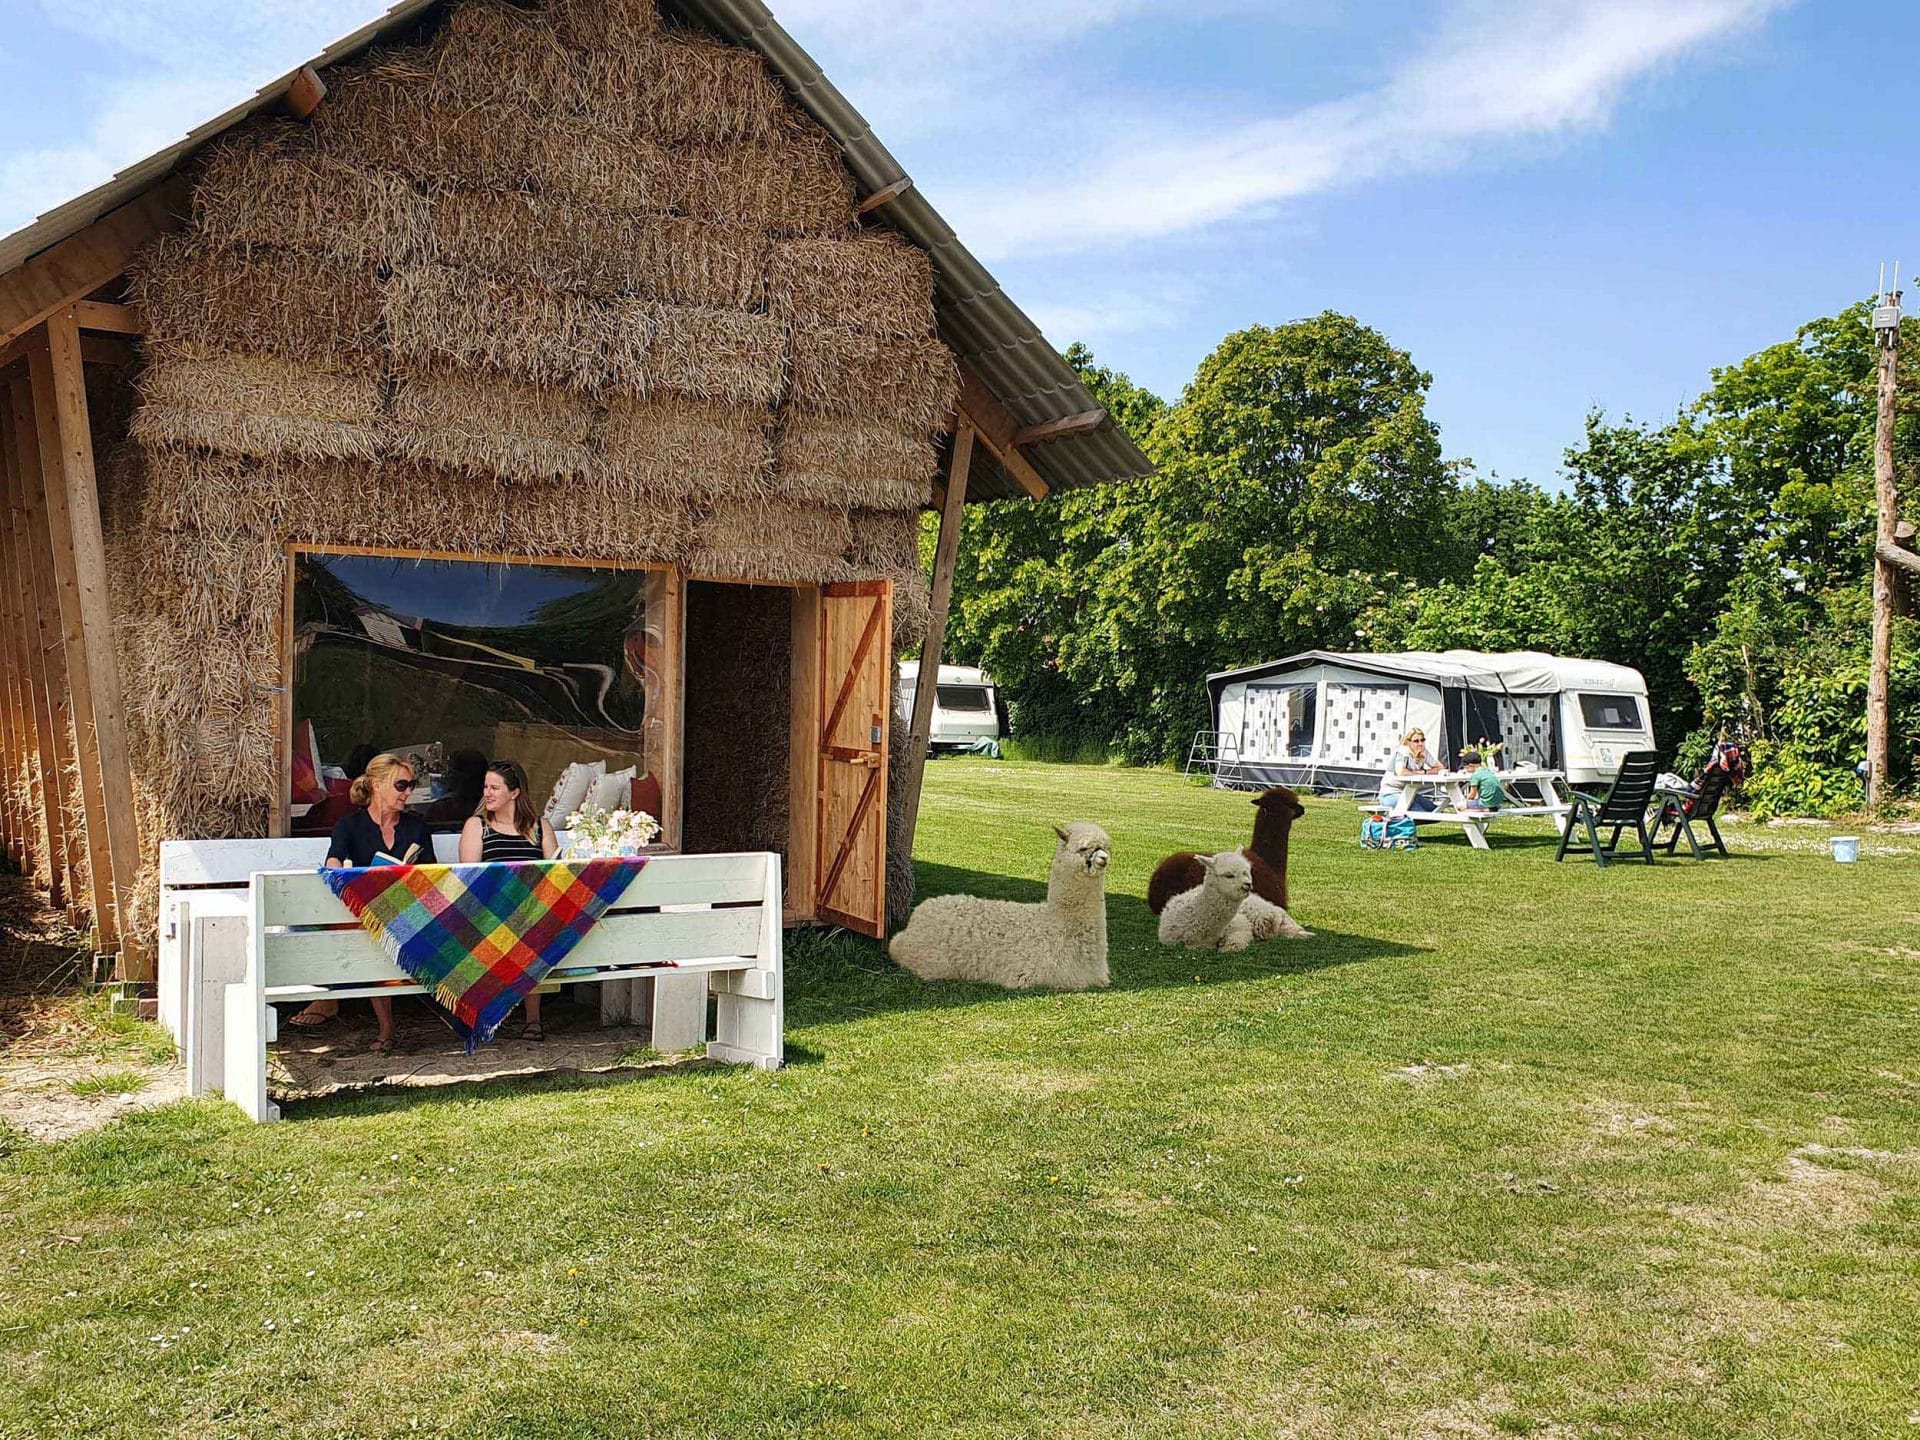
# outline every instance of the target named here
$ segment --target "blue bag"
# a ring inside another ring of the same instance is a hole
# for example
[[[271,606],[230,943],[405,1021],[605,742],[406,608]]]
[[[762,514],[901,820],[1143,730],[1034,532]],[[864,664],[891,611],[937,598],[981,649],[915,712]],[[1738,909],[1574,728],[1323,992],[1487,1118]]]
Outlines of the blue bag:
[[[1414,820],[1407,816],[1391,816],[1376,814],[1365,817],[1362,824],[1361,845],[1368,849],[1418,849],[1417,829]]]

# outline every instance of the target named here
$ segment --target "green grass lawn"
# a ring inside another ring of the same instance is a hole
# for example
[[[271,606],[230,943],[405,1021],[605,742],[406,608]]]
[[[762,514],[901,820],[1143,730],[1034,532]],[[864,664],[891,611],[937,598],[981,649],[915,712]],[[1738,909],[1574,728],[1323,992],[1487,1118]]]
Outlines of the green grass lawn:
[[[288,1124],[254,1129],[217,1104],[170,1105],[58,1147],[14,1143],[0,1164],[0,1436],[1345,1436],[1909,1436],[1920,1432],[1920,854],[1879,837],[1862,865],[1833,865],[1818,831],[1738,831],[1732,862],[1554,866],[1549,832],[1511,823],[1484,855],[1449,834],[1410,854],[1361,852],[1351,803],[1313,800],[1292,852],[1295,911],[1319,936],[1217,957],[1159,950],[1141,894],[1162,852],[1239,844],[1253,813],[1244,797],[1196,789],[1165,773],[953,760],[928,769],[921,888],[1038,898],[1057,820],[1096,819],[1113,834],[1111,991],[1027,996],[911,980],[868,944],[803,934],[789,948],[790,1068],[776,1074],[698,1069],[638,1080],[507,1084],[292,1107]]]

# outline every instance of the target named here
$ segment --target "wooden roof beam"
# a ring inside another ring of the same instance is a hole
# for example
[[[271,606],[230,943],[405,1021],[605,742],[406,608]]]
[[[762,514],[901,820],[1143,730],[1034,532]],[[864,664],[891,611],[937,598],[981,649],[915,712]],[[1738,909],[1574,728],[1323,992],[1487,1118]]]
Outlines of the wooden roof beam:
[[[130,305],[95,301],[81,301],[72,306],[78,328],[82,330],[130,336],[144,336],[146,330],[144,317],[138,309]]]
[[[157,236],[178,228],[189,205],[185,177],[174,176],[97,220],[83,230],[37,254],[0,279],[0,346],[4,346],[56,313],[77,303],[125,271],[138,251]]]
[[[327,86],[311,64],[301,67],[294,75],[284,96],[286,107],[295,119],[306,120],[314,113],[328,92]]]
[[[1019,450],[1015,437],[1021,428],[1016,420],[971,369],[963,363],[961,367],[961,391],[957,408],[975,430],[978,439],[1001,466],[1032,499],[1044,498],[1049,492],[1048,485]]]
[[[861,200],[857,207],[856,214],[865,215],[897,198],[911,188],[913,183],[910,177],[902,177]]]
[[[1083,434],[1097,429],[1108,420],[1108,413],[1103,407],[1038,423],[1019,430],[1012,436],[1012,442],[1016,447]]]

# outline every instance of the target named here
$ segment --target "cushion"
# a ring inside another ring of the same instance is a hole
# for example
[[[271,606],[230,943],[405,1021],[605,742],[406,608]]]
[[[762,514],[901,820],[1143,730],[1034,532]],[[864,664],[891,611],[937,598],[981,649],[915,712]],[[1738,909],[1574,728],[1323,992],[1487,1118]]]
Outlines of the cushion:
[[[582,808],[594,783],[605,775],[605,761],[571,763],[559,777],[543,813],[547,821],[556,829],[564,827],[568,816]]]
[[[657,822],[662,823],[663,793],[661,781],[650,773],[636,776],[632,783],[629,804],[631,809],[643,812],[651,817]]]
[[[604,773],[591,787],[586,801],[588,805],[610,812],[628,808],[636,772],[635,767],[629,767],[624,770]]]

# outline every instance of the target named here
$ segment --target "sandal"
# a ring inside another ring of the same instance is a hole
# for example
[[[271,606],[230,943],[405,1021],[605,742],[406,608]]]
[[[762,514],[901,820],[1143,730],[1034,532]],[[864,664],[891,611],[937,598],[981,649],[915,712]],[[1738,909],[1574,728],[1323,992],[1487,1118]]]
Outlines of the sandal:
[[[534,1042],[542,1042],[546,1038],[542,1026],[537,1022],[531,1022],[523,1027],[520,1037],[523,1041]]]
[[[393,1054],[397,1048],[395,1035],[377,1036],[370,1049],[374,1054],[387,1055]]]
[[[320,1031],[334,1024],[338,1019],[338,1014],[314,1014],[309,1006],[288,1019],[286,1023],[294,1029],[310,1032]]]

